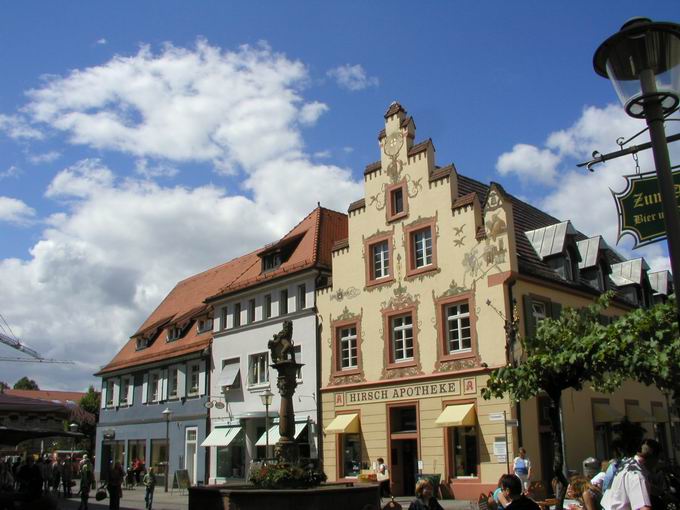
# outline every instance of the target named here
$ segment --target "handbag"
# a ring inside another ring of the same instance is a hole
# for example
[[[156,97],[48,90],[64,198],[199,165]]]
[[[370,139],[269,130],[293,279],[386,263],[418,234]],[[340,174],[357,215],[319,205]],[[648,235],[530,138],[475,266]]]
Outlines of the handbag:
[[[101,501],[105,499],[106,499],[107,495],[106,486],[102,486],[96,491],[95,496],[96,501]]]

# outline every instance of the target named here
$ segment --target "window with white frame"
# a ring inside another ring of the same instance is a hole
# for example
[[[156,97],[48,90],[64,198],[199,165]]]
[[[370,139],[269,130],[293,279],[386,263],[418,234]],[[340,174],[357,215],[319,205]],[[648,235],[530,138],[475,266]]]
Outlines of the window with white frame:
[[[288,313],[288,289],[284,289],[280,291],[279,302],[279,315],[284,315]]]
[[[201,333],[212,330],[213,324],[213,320],[209,318],[205,318],[207,319],[199,319],[197,322],[197,333]]]
[[[412,360],[414,356],[413,339],[413,327],[411,314],[391,317],[392,355],[392,361],[396,362]]]
[[[220,329],[223,330],[227,328],[228,307],[224,306],[221,310],[220,325]]]
[[[233,327],[239,327],[241,324],[241,305],[240,303],[236,303],[234,304],[233,317]]]
[[[178,367],[174,366],[168,369],[168,399],[174,399],[178,397]]]
[[[531,301],[531,311],[534,322],[534,330],[536,331],[540,322],[547,317],[547,308],[545,303],[540,301]]]
[[[297,310],[301,310],[305,308],[306,308],[306,288],[305,284],[300,284],[297,288]]]
[[[114,381],[113,379],[109,379],[106,383],[106,407],[113,407],[114,405]]]
[[[268,353],[266,352],[249,355],[249,371],[248,382],[250,386],[255,386],[269,383]]]
[[[196,362],[190,362],[188,365],[188,388],[187,395],[192,396],[198,395],[199,391],[200,371],[200,364],[197,360]]]
[[[371,246],[372,270],[372,279],[378,279],[387,277],[390,275],[389,260],[389,244],[387,240],[376,243]]]
[[[167,341],[173,341],[178,340],[181,336],[182,332],[181,328],[180,328],[176,326],[169,328],[167,334]]]
[[[466,301],[465,302],[448,305],[445,308],[447,324],[447,348],[449,354],[471,351],[471,331],[469,305]]]
[[[431,265],[433,260],[432,255],[432,232],[430,227],[411,233],[413,260],[413,268],[419,268]]]
[[[161,397],[161,387],[162,381],[159,372],[155,371],[150,373],[149,380],[149,400],[152,402],[156,402],[160,401]]]
[[[272,310],[272,298],[271,294],[268,294],[264,296],[263,310],[263,319],[267,319],[271,318]]]
[[[347,326],[338,329],[339,339],[339,349],[340,369],[343,370],[358,368],[357,330],[355,326]]]
[[[121,378],[120,395],[120,400],[119,404],[122,406],[129,405],[131,402],[131,394],[132,388],[131,384],[132,378],[131,376],[126,376]]]
[[[295,345],[294,348],[294,358],[297,363],[302,363],[302,355],[301,346],[299,345]],[[302,366],[298,366],[296,372],[296,379],[299,383],[300,382],[302,381]]]
[[[248,314],[247,318],[249,324],[255,322],[256,316],[256,300],[251,298],[248,302]]]

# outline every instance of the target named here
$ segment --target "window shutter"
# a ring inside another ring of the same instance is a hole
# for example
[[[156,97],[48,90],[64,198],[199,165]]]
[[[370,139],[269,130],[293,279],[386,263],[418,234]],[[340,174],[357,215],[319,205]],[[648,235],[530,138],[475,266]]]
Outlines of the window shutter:
[[[161,400],[167,400],[168,398],[168,381],[169,373],[168,369],[164,369],[162,372],[161,385],[162,385],[161,392]]]
[[[134,375],[131,375],[129,381],[128,389],[127,393],[128,397],[128,406],[132,406],[134,402],[134,391],[135,387],[134,382]]]
[[[120,404],[120,379],[115,379],[113,383],[113,406],[117,408]]]
[[[550,307],[551,313],[551,317],[556,320],[559,319],[561,313],[562,307],[561,303],[551,302]]]
[[[186,395],[186,364],[178,365],[177,392],[177,398],[184,398]]]
[[[146,404],[148,400],[148,373],[144,373],[143,377],[142,394],[142,404]]]
[[[106,407],[107,397],[107,381],[102,379],[101,403],[100,401],[101,407],[101,408],[105,408]]]
[[[536,332],[535,327],[534,318],[532,312],[532,300],[530,296],[524,294],[523,299],[523,303],[525,322],[525,335],[528,337],[534,337]]]
[[[201,396],[205,394],[206,386],[206,371],[205,369],[206,365],[205,360],[201,360],[199,364],[199,395]]]

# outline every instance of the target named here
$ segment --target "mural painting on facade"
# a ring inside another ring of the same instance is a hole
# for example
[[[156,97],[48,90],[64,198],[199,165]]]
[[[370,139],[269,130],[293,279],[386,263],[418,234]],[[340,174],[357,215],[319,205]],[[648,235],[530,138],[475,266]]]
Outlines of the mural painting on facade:
[[[472,287],[476,281],[486,277],[489,273],[502,271],[500,265],[506,263],[507,250],[505,240],[508,231],[506,222],[499,216],[499,212],[494,212],[485,223],[485,234],[483,248],[479,243],[463,255],[463,262],[464,274],[463,285]],[[490,213],[488,204],[493,204],[493,210],[498,209],[502,204],[497,194],[493,190],[489,196],[486,213]],[[466,282],[471,279],[470,285]]]
[[[341,314],[336,317],[329,315],[329,323],[331,327],[330,333],[327,337],[327,343],[331,351],[331,367],[338,367],[337,350],[334,346],[334,336],[336,332],[332,325],[335,323],[356,320],[357,324],[362,324],[361,320],[363,313],[363,307],[358,314],[351,312],[346,305]],[[358,383],[366,381],[363,372],[344,375],[335,373],[332,369],[327,386],[334,386]],[[361,328],[359,332],[359,338],[364,338],[364,332]],[[360,345],[357,345],[357,349],[360,349]]]
[[[401,180],[401,174],[404,164],[398,157],[398,155],[404,143],[404,138],[401,132],[394,132],[387,136],[385,140],[383,149],[385,154],[391,159],[386,169],[386,173],[389,178],[391,183],[395,184]]]
[[[466,236],[463,234],[463,230],[465,226],[465,224],[461,225],[463,226],[457,227],[453,226],[454,234],[454,240],[453,238],[454,247],[463,247],[464,245],[464,241]]]
[[[332,294],[331,293],[330,299],[340,302],[346,299],[353,299],[357,297],[361,294],[361,290],[355,287],[351,286],[345,289],[340,288]]]
[[[369,197],[369,207],[375,204],[378,211],[383,210],[387,204],[387,184],[383,183],[381,186],[381,191]],[[404,179],[406,186],[406,192],[409,198],[415,198],[422,189],[421,179],[413,180],[409,174],[405,174]]]

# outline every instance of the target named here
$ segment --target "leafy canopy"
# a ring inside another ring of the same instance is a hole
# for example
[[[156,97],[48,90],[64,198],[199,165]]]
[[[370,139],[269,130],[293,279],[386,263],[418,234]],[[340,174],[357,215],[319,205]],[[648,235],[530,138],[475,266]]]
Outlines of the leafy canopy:
[[[15,383],[13,388],[19,390],[39,390],[38,384],[34,380],[27,378],[29,377],[24,376]]]

